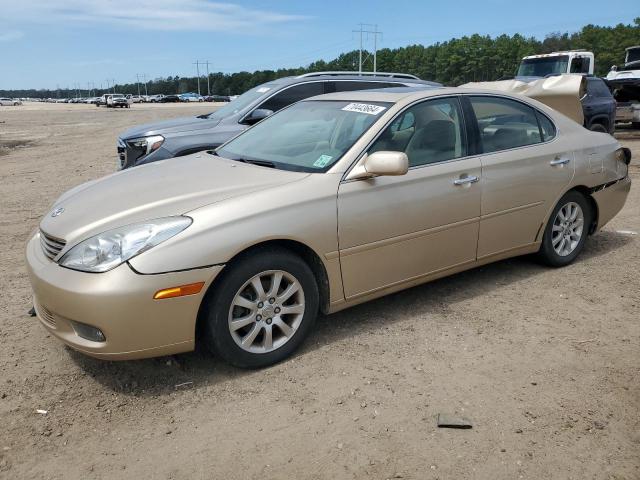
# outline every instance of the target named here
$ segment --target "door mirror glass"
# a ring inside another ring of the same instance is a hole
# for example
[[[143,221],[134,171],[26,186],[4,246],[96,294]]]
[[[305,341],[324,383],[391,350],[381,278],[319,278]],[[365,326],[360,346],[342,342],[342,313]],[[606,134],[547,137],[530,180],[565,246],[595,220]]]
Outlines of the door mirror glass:
[[[275,113],[271,110],[267,109],[257,109],[253,111],[244,119],[244,123],[252,125]]]

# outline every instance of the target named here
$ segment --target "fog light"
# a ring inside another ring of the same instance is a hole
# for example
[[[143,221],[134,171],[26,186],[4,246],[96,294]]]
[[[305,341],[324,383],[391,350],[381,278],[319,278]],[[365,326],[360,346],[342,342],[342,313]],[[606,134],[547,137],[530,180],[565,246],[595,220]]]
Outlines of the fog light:
[[[73,321],[71,321],[74,330],[77,335],[85,339],[96,342],[105,342],[106,338],[101,330],[95,327],[85,324]]]

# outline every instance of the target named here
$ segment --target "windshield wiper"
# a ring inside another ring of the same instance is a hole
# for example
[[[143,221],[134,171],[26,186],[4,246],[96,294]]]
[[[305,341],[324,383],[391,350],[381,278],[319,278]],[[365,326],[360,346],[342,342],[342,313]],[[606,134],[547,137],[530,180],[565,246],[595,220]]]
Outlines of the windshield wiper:
[[[274,163],[272,162],[261,160],[257,160],[240,158],[236,158],[232,160],[238,161],[244,163],[256,165],[271,168],[276,168]]]
[[[212,113],[204,114],[196,116],[196,118],[204,119],[208,119],[211,114],[215,112],[210,112]]]

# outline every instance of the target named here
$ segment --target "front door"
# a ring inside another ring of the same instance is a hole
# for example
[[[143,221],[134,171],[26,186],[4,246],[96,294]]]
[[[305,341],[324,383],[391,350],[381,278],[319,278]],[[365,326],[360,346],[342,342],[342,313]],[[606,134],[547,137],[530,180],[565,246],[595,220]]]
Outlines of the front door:
[[[480,213],[481,169],[479,157],[467,157],[467,144],[458,97],[448,97],[422,102],[410,107],[400,114],[372,145],[368,152],[384,151],[404,151],[409,158],[409,170],[406,175],[395,177],[380,177],[364,180],[345,181],[340,186],[338,194],[338,227],[340,258],[346,299],[350,299],[456,266],[475,261]]]

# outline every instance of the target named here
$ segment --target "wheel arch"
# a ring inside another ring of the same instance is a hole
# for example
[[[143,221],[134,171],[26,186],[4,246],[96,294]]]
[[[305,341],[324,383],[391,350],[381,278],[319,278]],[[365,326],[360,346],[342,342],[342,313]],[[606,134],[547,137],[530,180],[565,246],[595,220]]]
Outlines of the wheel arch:
[[[591,224],[589,225],[588,234],[592,235],[597,229],[599,218],[599,208],[597,202],[591,194],[592,189],[588,187],[583,185],[579,185],[572,188],[568,191],[576,191],[580,193],[585,197],[591,208],[592,213],[593,217],[591,220]]]
[[[228,267],[234,264],[242,258],[272,248],[278,248],[286,250],[299,257],[309,266],[316,280],[318,286],[319,296],[319,309],[323,314],[327,314],[329,310],[330,300],[330,285],[327,271],[325,266],[319,255],[309,246],[297,240],[285,239],[270,239],[255,244],[248,247],[234,255],[226,264],[225,268],[214,280],[209,286],[204,296],[200,306],[196,322],[196,341],[200,336],[204,322],[204,306],[209,297],[221,281],[224,281],[225,271]]]
[[[578,185],[570,188],[562,193],[552,205],[548,212],[546,217],[541,226],[536,237],[537,242],[542,238],[548,223],[551,219],[553,211],[560,200],[562,198],[568,193],[572,191],[576,191],[582,194],[590,205],[593,215],[591,223],[589,227],[588,234],[591,235],[596,232],[599,220],[599,208],[596,201],[591,194],[592,188],[582,185]]]

